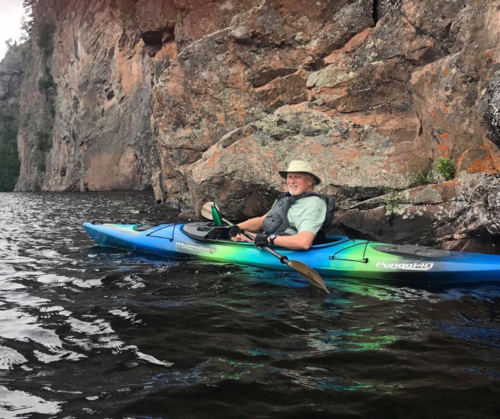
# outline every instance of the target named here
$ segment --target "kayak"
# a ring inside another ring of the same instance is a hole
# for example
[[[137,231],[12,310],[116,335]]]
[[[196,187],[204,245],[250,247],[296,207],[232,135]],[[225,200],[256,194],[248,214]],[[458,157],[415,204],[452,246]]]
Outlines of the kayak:
[[[345,236],[330,235],[320,244],[313,245],[309,250],[292,250],[276,246],[271,247],[290,260],[297,260],[306,264],[320,274],[338,277],[406,281],[426,283],[495,281],[500,280],[500,256],[483,254],[449,251],[414,245],[394,245],[366,240],[352,239]],[[102,224],[85,222],[82,227],[98,245],[154,254],[166,258],[193,258],[208,261],[249,265],[269,269],[292,270],[272,255],[256,247],[252,243],[228,241],[229,226],[216,226],[211,222],[197,222],[184,224],[172,223],[151,227],[138,224]]]

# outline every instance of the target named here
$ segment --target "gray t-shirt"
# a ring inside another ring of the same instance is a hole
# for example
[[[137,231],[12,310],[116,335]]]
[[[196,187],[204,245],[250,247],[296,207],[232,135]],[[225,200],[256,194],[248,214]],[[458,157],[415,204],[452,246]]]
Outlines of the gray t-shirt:
[[[327,206],[324,200],[316,196],[310,196],[297,200],[290,208],[287,215],[289,223],[295,227],[297,231],[287,228],[284,233],[291,234],[296,234],[305,231],[312,233],[316,236],[317,233],[322,226],[326,216]]]

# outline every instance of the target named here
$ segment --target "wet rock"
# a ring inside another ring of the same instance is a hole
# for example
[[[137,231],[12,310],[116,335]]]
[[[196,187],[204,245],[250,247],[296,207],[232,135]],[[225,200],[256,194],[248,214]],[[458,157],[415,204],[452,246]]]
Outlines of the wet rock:
[[[437,207],[430,206],[424,207],[414,207],[407,205],[401,205],[394,212],[383,205],[376,208],[368,210],[352,210],[339,212],[336,216],[330,231],[335,234],[345,234],[352,238],[359,238],[390,243],[401,244],[412,243],[410,244],[436,245],[436,240],[431,229],[434,215],[439,211]]]
[[[482,173],[470,174],[463,172],[457,181],[457,197],[452,206],[447,211],[443,211],[436,223],[435,228],[438,236],[442,242],[457,240],[465,240],[476,237],[498,237],[500,234],[500,225],[499,221],[500,211],[500,176],[490,176]]]
[[[387,241],[397,243],[417,243],[439,246],[446,249],[488,252],[494,253],[498,251],[496,247],[500,242],[500,225],[498,221],[500,214],[500,177],[481,173],[469,174],[463,171],[460,177],[455,181],[413,190],[401,192],[400,195],[386,195],[379,198],[379,206],[365,209],[359,205],[356,209],[338,212],[333,227],[334,231],[347,233],[354,237],[360,237],[380,241]],[[424,206],[416,201],[424,195],[437,198],[438,191],[443,191],[438,195],[447,199],[444,203],[433,203],[428,200]],[[417,195],[417,199],[411,203],[410,195]]]

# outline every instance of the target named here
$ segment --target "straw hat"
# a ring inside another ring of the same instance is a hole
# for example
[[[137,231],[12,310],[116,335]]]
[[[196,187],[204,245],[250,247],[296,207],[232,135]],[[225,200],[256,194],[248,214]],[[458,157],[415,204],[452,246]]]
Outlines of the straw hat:
[[[307,173],[311,175],[314,179],[315,180],[315,184],[319,184],[321,183],[321,179],[316,175],[312,172],[312,168],[309,162],[305,161],[301,161],[297,160],[298,161],[291,161],[287,169],[283,171],[279,171],[279,173],[282,177],[286,179],[287,177],[287,173],[292,172],[296,172]]]

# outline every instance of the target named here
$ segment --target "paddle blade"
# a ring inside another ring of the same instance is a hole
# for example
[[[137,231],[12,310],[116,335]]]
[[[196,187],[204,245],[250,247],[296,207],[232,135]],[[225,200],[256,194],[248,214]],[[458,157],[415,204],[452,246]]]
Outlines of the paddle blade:
[[[327,289],[323,280],[318,273],[311,268],[307,265],[299,261],[293,260],[288,262],[288,265],[299,273],[304,277],[312,284],[316,286],[321,289],[328,294],[331,292]]]

